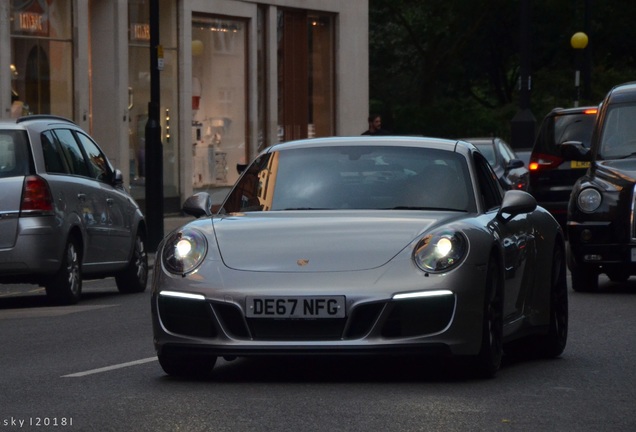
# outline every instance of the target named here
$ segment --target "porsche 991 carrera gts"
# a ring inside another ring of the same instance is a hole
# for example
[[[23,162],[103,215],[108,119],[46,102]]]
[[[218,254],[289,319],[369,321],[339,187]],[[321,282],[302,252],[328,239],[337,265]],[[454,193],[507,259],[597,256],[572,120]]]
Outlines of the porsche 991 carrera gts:
[[[564,237],[558,222],[525,191],[503,191],[485,157],[471,143],[439,139],[384,136],[310,139],[279,144],[266,149],[247,167],[220,208],[213,208],[206,192],[195,194],[184,203],[183,211],[198,218],[168,234],[158,248],[152,284],[152,315],[155,347],[160,364],[167,375],[211,376],[217,358],[275,355],[426,355],[465,359],[471,370],[483,377],[495,376],[505,352],[554,357],[563,353],[567,339],[568,313]]]

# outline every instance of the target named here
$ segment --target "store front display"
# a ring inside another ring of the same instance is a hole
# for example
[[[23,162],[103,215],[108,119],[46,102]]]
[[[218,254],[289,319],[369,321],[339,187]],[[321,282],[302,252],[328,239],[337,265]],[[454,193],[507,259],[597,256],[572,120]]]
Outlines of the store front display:
[[[72,0],[53,0],[45,2],[18,0],[11,0],[10,14],[11,18],[11,86],[12,102],[11,116],[16,117],[23,115],[55,113],[68,118],[73,118],[73,81],[68,77],[73,77]]]
[[[233,184],[239,176],[235,168],[237,164],[244,164],[248,156],[246,147],[247,137],[246,40],[246,26],[243,20],[216,17],[211,15],[194,14],[192,24],[192,118],[193,138],[192,143],[193,167],[193,185],[194,189]]]

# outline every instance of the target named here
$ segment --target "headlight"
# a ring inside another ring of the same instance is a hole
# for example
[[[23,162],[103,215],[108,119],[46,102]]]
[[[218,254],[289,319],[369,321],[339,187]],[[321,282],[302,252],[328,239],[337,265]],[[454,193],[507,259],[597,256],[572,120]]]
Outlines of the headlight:
[[[170,272],[184,276],[197,268],[201,263],[205,257],[207,252],[207,241],[204,234],[197,230],[189,228],[174,232],[166,239],[162,254],[162,259],[164,267]]]
[[[602,200],[602,196],[600,192],[596,189],[592,188],[587,188],[582,190],[579,194],[577,198],[577,204],[580,210],[586,213],[590,213],[595,211],[600,207]]]
[[[415,249],[414,254],[414,259],[419,268],[427,272],[435,273],[448,271],[459,263],[464,257],[468,248],[468,242],[465,236],[460,232],[452,230],[444,230],[429,234],[420,240]]]

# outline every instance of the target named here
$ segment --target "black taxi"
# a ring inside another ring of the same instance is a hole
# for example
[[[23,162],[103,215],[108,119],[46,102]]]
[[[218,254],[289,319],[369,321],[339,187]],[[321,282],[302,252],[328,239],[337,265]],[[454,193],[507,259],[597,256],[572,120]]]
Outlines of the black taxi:
[[[589,169],[574,185],[568,205],[567,228],[569,242],[568,263],[572,276],[572,288],[576,291],[598,291],[598,275],[604,272],[612,281],[621,282],[636,274],[636,220],[635,216],[636,176],[636,81],[613,87],[599,106],[598,116],[594,127],[590,149],[572,142],[567,144],[564,151],[591,162]]]

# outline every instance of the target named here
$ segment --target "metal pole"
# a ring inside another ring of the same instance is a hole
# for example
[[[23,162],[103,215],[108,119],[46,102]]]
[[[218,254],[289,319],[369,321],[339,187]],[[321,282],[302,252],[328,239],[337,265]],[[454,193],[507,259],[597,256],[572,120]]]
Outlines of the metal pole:
[[[531,18],[531,5],[530,0],[521,0],[520,5],[520,65],[519,88],[519,108],[511,123],[511,144],[514,149],[528,149],[533,147],[535,136],[535,129],[536,121],[530,106],[530,100],[532,84],[530,71],[531,57],[531,32],[530,28]]]
[[[148,252],[156,252],[159,244],[163,237],[163,218],[164,214],[163,203],[163,155],[161,137],[160,112],[160,83],[159,52],[160,48],[159,39],[159,15],[158,0],[149,0],[150,52],[150,101],[148,105],[148,118],[145,128],[145,156],[146,160],[145,189],[146,204],[145,213],[148,231],[147,246]]]

